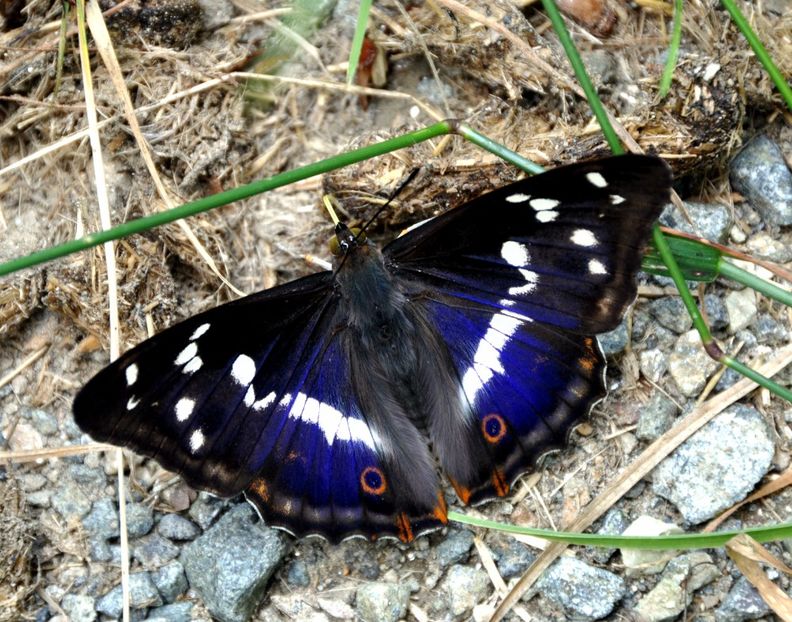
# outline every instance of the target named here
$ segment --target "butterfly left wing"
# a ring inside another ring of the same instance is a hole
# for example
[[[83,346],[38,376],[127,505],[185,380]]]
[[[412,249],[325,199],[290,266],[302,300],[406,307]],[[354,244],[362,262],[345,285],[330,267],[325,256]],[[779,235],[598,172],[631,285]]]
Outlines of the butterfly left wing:
[[[383,252],[392,273],[406,285],[412,304],[426,314],[448,349],[459,389],[462,415],[467,421],[465,451],[455,451],[461,444],[436,425],[431,440],[462,501],[473,503],[505,494],[516,477],[531,467],[541,453],[563,444],[570,426],[604,396],[604,358],[592,335],[615,328],[636,293],[635,277],[650,229],[670,197],[670,169],[656,157],[622,156],[562,167],[492,192],[423,224],[388,245]],[[484,446],[490,458],[477,473],[465,466]]]
[[[269,525],[281,527],[295,534],[319,534],[336,541],[356,534],[368,537],[391,536],[407,541],[447,520],[434,465],[412,462],[412,478],[406,479],[388,460],[402,439],[399,431],[370,425],[351,387],[349,354],[344,347],[344,313],[333,290],[333,275],[326,271],[212,309],[165,330],[132,349],[96,375],[77,395],[73,407],[76,423],[96,440],[129,447],[183,476],[191,486],[227,498],[243,492]],[[411,501],[420,496],[424,505]]]

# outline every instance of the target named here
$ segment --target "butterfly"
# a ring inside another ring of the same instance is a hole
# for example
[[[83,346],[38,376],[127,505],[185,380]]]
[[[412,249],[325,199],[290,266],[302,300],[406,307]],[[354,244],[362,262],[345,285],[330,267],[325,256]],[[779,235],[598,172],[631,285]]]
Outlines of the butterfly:
[[[564,444],[571,427],[605,396],[605,361],[594,335],[613,329],[636,296],[635,278],[651,228],[669,198],[672,177],[666,164],[656,157],[628,155],[569,165],[497,189],[415,227],[380,250],[342,222],[335,227],[335,269],[310,275],[200,313],[148,339],[99,372],[77,395],[73,408],[76,423],[94,439],[134,449],[182,476],[193,487],[226,498],[243,493],[268,524],[298,535],[321,535],[334,542],[351,536],[394,537],[407,542],[448,522],[441,471],[465,505],[506,496],[518,476],[532,469],[543,454]]]

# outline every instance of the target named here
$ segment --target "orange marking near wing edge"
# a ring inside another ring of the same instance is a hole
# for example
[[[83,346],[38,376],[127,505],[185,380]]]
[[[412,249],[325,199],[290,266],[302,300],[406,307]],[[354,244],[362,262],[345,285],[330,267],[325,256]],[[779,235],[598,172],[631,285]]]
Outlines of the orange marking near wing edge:
[[[506,496],[509,492],[510,486],[505,480],[503,474],[499,469],[494,469],[492,476],[492,482],[494,486],[496,494],[501,497]]]
[[[447,513],[447,506],[444,498],[442,492],[438,494],[438,505],[435,506],[432,513],[434,517],[444,524],[447,524],[448,520]]]
[[[396,523],[398,530],[398,536],[401,541],[407,543],[412,542],[414,538],[409,519],[406,513],[402,512],[397,515]]]
[[[260,497],[264,502],[269,502],[270,498],[269,492],[267,484],[263,478],[259,478],[252,481],[248,487],[248,490],[253,493]]]
[[[448,476],[448,479],[455,491],[459,498],[466,506],[469,502],[472,492],[470,489],[460,485],[452,478]]]

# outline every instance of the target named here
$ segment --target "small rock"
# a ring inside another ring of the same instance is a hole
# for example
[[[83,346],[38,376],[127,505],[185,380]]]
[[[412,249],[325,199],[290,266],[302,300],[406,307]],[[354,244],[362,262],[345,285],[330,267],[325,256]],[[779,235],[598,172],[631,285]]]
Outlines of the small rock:
[[[263,597],[268,581],[288,551],[288,543],[282,532],[262,526],[253,508],[246,503],[236,505],[213,526],[184,548],[180,560],[184,567],[190,586],[199,592],[211,614],[224,622],[245,622]]]
[[[93,622],[96,620],[95,599],[87,595],[71,594],[66,594],[61,601],[60,605],[69,616],[70,622]]]
[[[602,569],[591,566],[576,558],[570,557],[562,557],[555,562],[542,576],[537,583],[537,589],[546,597],[562,606],[573,617],[578,620],[597,620],[610,614],[617,602],[623,598],[626,589],[624,581],[618,576]]]
[[[675,558],[669,562],[658,583],[649,593],[645,595],[637,605],[635,611],[639,613],[646,622],[664,622],[673,620],[689,606],[692,601],[694,592],[709,583],[720,577],[720,573],[709,555],[701,551],[696,551]]]
[[[771,614],[771,609],[757,591],[745,577],[739,577],[735,582],[717,610],[716,615],[718,622],[743,622],[747,620],[753,620]]]
[[[704,309],[708,318],[710,327],[714,330],[720,330],[727,327],[729,321],[727,309],[722,300],[717,295],[711,294],[706,294],[704,298]]]
[[[628,334],[626,322],[624,318],[619,325],[612,331],[598,335],[597,338],[603,352],[607,357],[611,357],[624,351],[628,342]]]
[[[667,562],[677,554],[672,550],[658,550],[623,548],[621,551],[623,564],[627,570],[627,576],[655,574],[660,573],[665,567]],[[671,523],[666,523],[648,515],[641,515],[630,524],[623,532],[624,536],[638,536],[647,537],[677,533],[684,533],[681,528]]]
[[[784,326],[769,314],[764,313],[759,315],[751,327],[753,332],[757,337],[757,341],[762,344],[773,345],[779,345],[788,339],[788,332],[785,326]]]
[[[778,263],[786,263],[792,260],[792,241],[786,235],[780,239],[776,236],[772,235],[766,231],[760,231],[751,236],[745,244],[750,255]]]
[[[409,600],[409,590],[405,586],[382,582],[373,582],[362,585],[357,589],[356,598],[356,611],[361,621],[368,622],[394,622],[406,616]]]
[[[8,448],[13,451],[30,451],[44,448],[44,441],[41,433],[30,424],[24,421],[20,421],[13,429],[13,433],[7,440]]]
[[[138,539],[132,543],[131,548],[132,556],[140,562],[143,567],[150,570],[162,566],[177,557],[180,551],[179,547],[157,533],[154,533]]]
[[[47,484],[48,480],[42,475],[38,473],[26,473],[18,476],[17,480],[21,489],[25,492],[31,492],[39,490]]]
[[[700,234],[706,239],[716,242],[726,242],[733,223],[730,210],[727,206],[719,204],[709,204],[694,202],[684,202],[685,209],[690,217],[691,225],[688,219],[680,213],[676,206],[669,204],[660,218],[661,223],[679,230],[696,235]]]
[[[113,558],[113,552],[106,540],[93,537],[89,537],[89,553],[91,560],[99,562],[110,562]]]
[[[172,603],[182,594],[188,590],[188,585],[182,564],[177,561],[172,562],[163,566],[156,571],[152,573],[152,579],[160,594],[166,603]]]
[[[745,497],[759,480],[766,474],[772,463],[774,448],[773,438],[763,417],[753,407],[737,404],[727,409],[695,434],[676,450],[655,469],[653,487],[655,493],[671,501],[690,523],[696,524],[711,518]]]
[[[338,599],[321,598],[321,597],[317,599],[317,605],[333,619],[347,620],[351,620],[355,619],[355,610],[348,604],[342,600]]]
[[[28,503],[32,506],[44,508],[50,507],[51,503],[51,499],[54,493],[52,489],[49,488],[41,490],[28,493],[25,498]]]
[[[527,546],[511,537],[507,537],[502,541],[498,541],[492,544],[492,552],[499,572],[505,580],[522,575],[525,571],[535,559],[535,556]]]
[[[727,389],[743,378],[743,376],[738,372],[728,367],[717,383],[715,388],[717,392],[721,392]]]
[[[126,511],[127,531],[130,538],[138,538],[150,532],[154,524],[152,508],[138,503],[128,503],[126,506]]]
[[[665,297],[652,301],[649,305],[649,311],[659,324],[678,334],[688,331],[692,326],[692,320],[687,312],[683,302],[680,297]]]
[[[309,586],[311,581],[308,566],[303,560],[298,559],[291,562],[286,569],[286,580],[288,584],[294,587],[305,587]]]
[[[673,350],[669,357],[669,371],[681,392],[686,396],[690,397],[698,395],[704,387],[708,379],[718,367],[718,363],[707,355],[696,330],[692,330],[678,337]]]
[[[639,356],[639,367],[643,376],[655,383],[659,383],[667,370],[668,366],[668,359],[661,349],[657,348],[651,348],[641,352]]]
[[[733,160],[730,167],[730,177],[733,187],[748,200],[750,204],[758,210],[767,223],[783,226],[792,225],[792,175],[778,146],[770,139],[763,135],[759,135],[748,143],[744,148]]]
[[[474,539],[473,533],[465,529],[459,530],[450,530],[445,540],[437,545],[436,550],[437,561],[441,568],[445,568],[453,564],[466,561]]]
[[[110,498],[101,498],[94,502],[89,514],[85,516],[82,520],[83,525],[87,533],[96,539],[104,541],[119,536],[119,522],[115,504]]]
[[[73,464],[68,467],[67,473],[69,478],[73,480],[90,498],[98,498],[104,496],[107,483],[106,476],[102,468],[96,467],[90,467],[83,464]]]
[[[732,291],[725,297],[725,305],[727,310],[729,321],[729,332],[735,333],[745,328],[749,325],[756,319],[757,311],[756,294],[754,290],[745,287],[745,289]]]
[[[619,535],[626,529],[627,525],[626,518],[621,510],[617,508],[611,508],[606,514],[600,527],[596,533],[600,535]],[[594,560],[603,564],[607,563],[616,550],[615,548],[610,548],[596,547],[593,552]]]
[[[459,616],[470,612],[476,604],[480,603],[487,599],[491,590],[491,584],[488,576],[484,570],[468,566],[455,565],[450,568],[441,584],[441,591],[445,593],[447,607],[454,615]]]
[[[148,572],[132,573],[129,578],[130,600],[130,608],[135,609],[141,609],[149,607],[157,607],[163,604],[160,596]],[[122,586],[118,585],[98,600],[96,607],[98,611],[116,619],[121,616],[123,606],[122,599]]]
[[[191,622],[192,616],[193,603],[189,601],[184,601],[151,609],[146,617],[147,622]]]
[[[159,534],[171,540],[182,541],[191,540],[198,536],[201,532],[197,525],[180,515],[171,513],[164,515],[156,527]]]
[[[672,427],[676,415],[678,411],[677,405],[667,396],[660,391],[656,391],[648,403],[641,409],[636,430],[636,435],[640,440],[651,442],[655,440]]]
[[[52,506],[63,518],[67,522],[81,519],[87,515],[91,509],[91,501],[78,485],[72,480],[67,478],[62,481],[50,499]]]
[[[206,493],[202,492],[191,506],[188,512],[189,516],[205,531],[208,529],[226,505],[226,501],[211,496]]]
[[[49,412],[35,408],[27,411],[24,414],[30,421],[33,426],[43,435],[51,435],[56,434],[59,430],[59,426],[57,418]]]
[[[202,26],[204,31],[211,32],[227,24],[235,14],[233,3],[227,0],[198,0],[199,3],[203,10],[201,15],[202,17]]]

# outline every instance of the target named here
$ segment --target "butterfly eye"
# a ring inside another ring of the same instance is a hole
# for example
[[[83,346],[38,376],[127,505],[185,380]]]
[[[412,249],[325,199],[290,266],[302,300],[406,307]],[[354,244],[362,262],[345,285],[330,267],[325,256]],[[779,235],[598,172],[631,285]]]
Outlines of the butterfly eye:
[[[336,236],[334,236],[328,241],[329,250],[333,256],[341,256],[347,249],[343,247]],[[342,243],[346,246],[346,241]]]
[[[354,235],[357,242],[359,244],[365,243],[367,239],[365,232],[359,228],[353,227],[350,232]]]

